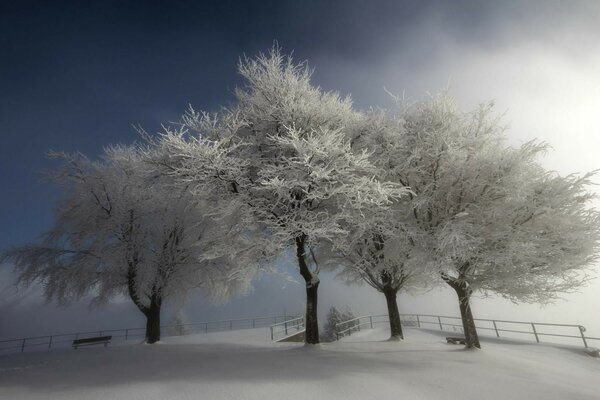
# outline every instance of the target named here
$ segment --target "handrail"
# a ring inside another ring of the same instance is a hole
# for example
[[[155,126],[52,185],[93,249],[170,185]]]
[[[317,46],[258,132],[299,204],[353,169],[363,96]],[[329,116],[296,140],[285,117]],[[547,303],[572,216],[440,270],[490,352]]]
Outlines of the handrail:
[[[543,322],[530,322],[505,320],[483,319],[474,318],[474,322],[491,322],[493,326],[478,326],[477,329],[484,330],[491,330],[495,332],[497,338],[500,338],[500,332],[534,335],[536,342],[540,343],[541,336],[581,339],[586,349],[588,346],[588,340],[600,340],[600,337],[589,337],[584,334],[586,330],[583,325],[575,324],[559,324]],[[378,315],[366,315],[343,321],[335,325],[335,329],[337,338],[352,334],[355,331],[360,331],[360,327],[367,326],[373,329],[373,324],[380,323],[389,322],[389,319],[382,321],[374,321],[374,318],[388,317],[389,316],[380,314]],[[444,331],[444,327],[452,327],[462,329],[462,324],[453,324],[441,320],[445,319],[461,320],[461,317],[435,315],[429,314],[400,314],[400,318],[407,318],[412,317],[411,325],[421,328],[427,324],[439,326],[440,331]],[[572,335],[537,331],[536,327],[540,326],[570,328],[577,328],[579,335]],[[502,329],[498,324],[517,324],[530,326],[531,330]],[[423,320],[423,318],[433,318],[434,321]],[[368,322],[360,322],[368,317]],[[351,323],[354,323],[351,326],[341,329]]]
[[[270,325],[270,327],[274,327],[283,325],[299,320],[301,320],[305,317],[297,317],[292,319],[284,321]]]
[[[284,333],[284,336],[280,338],[277,338],[278,341],[290,335],[289,331],[294,332],[291,334],[296,334],[300,332],[305,329],[304,318],[302,315],[302,317],[298,317],[278,323],[269,326],[270,330],[271,340],[275,340],[275,336],[280,333]],[[283,328],[281,330],[277,330],[278,326]]]
[[[340,325],[349,323],[354,321],[359,320],[363,318],[374,317],[372,318],[379,317],[386,317],[389,315],[385,314],[380,314],[376,315],[368,315],[356,317],[345,321],[340,322],[336,324],[336,327]]]
[[[376,315],[365,315],[357,317],[344,321],[340,322],[335,325],[335,330],[337,341],[341,337],[346,336],[346,334],[351,334],[355,330],[360,331],[361,326],[369,325],[372,329],[374,324],[388,322],[387,320],[381,321],[374,320],[374,318],[379,318],[383,317],[388,318],[388,314],[378,314]],[[344,326],[350,323],[354,323],[348,327],[344,329],[340,330],[339,327]],[[369,322],[361,323],[359,320],[369,318]]]
[[[28,348],[39,347],[43,346],[49,349],[60,344],[71,343],[73,339],[78,339],[82,336],[93,335],[102,336],[103,333],[112,333],[113,341],[118,340],[126,341],[134,337],[144,336],[145,328],[122,328],[118,329],[108,329],[55,334],[42,336],[28,337],[0,340],[0,350],[1,354],[7,354],[11,352],[23,352]],[[289,316],[275,315],[277,316],[271,316],[225,320],[216,320],[184,324],[168,325],[162,325],[161,330],[168,330],[161,335],[164,336],[169,336],[168,329],[178,327],[188,328],[189,333],[207,333],[210,331],[218,331],[238,329],[245,329],[270,326],[267,323],[276,322],[282,319],[286,320]]]

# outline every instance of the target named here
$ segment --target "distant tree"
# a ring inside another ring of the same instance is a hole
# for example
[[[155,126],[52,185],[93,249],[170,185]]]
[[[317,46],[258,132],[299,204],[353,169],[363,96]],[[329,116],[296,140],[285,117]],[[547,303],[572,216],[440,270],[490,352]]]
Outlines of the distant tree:
[[[344,312],[340,311],[335,307],[331,307],[326,317],[326,321],[324,327],[323,333],[321,336],[321,341],[326,342],[331,342],[335,341],[344,336],[344,334],[338,334],[337,330],[336,325],[342,322],[348,321],[355,318],[355,317],[352,311],[349,307],[346,307]],[[351,323],[344,328],[352,327]]]
[[[189,322],[184,313],[180,308],[175,314],[169,325],[170,325],[170,334],[173,336],[180,336],[188,334],[188,326]]]
[[[405,194],[400,185],[387,185],[377,181],[367,152],[352,152],[347,131],[357,121],[358,115],[353,109],[349,98],[342,98],[336,93],[323,91],[310,83],[311,71],[304,63],[296,64],[275,48],[267,55],[260,55],[254,59],[244,59],[238,68],[246,84],[236,91],[237,105],[217,117],[191,111],[183,119],[184,128],[195,133],[191,138],[185,130],[169,131],[163,135],[162,145],[173,155],[164,162],[183,182],[193,182],[204,191],[218,191],[227,210],[234,204],[246,214],[247,221],[263,228],[265,248],[271,253],[281,253],[290,246],[294,248],[300,274],[306,283],[306,343],[318,343],[317,295],[319,283],[319,264],[316,256],[322,248],[330,245],[336,237],[348,234],[342,225],[345,220],[360,218],[362,208],[387,207],[393,199]]]
[[[201,286],[210,301],[223,301],[233,295],[248,290],[254,271],[246,265],[236,264],[229,253],[221,252],[222,241],[243,248],[243,242],[234,225],[222,220],[216,223],[209,217],[209,205],[183,187],[174,187],[143,160],[143,153],[132,147],[112,147],[107,149],[101,161],[92,161],[80,154],[52,154],[63,161],[63,167],[49,175],[52,180],[68,185],[66,194],[61,203],[54,226],[46,233],[42,243],[15,248],[7,252],[3,257],[13,262],[18,272],[20,284],[29,284],[39,281],[43,283],[46,297],[63,304],[90,294],[96,303],[105,302],[117,295],[126,294],[146,318],[146,342],[153,343],[160,340],[160,312],[163,301],[168,298],[184,296],[191,289]]]

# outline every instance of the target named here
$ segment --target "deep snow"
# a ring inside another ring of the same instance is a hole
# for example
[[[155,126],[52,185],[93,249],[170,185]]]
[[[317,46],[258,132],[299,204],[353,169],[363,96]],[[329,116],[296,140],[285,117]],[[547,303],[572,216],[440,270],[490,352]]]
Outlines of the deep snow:
[[[270,342],[268,328],[168,338],[158,345],[125,345],[0,356],[0,398],[13,400],[32,399],[165,399],[363,399],[392,397],[408,399],[490,399],[600,399],[597,382],[600,375],[600,360],[585,355],[581,347],[557,347],[514,341],[483,341],[484,351],[466,351],[460,346],[446,344],[440,333],[407,328],[405,342],[386,342],[386,329],[364,330],[339,342],[312,347],[295,344],[274,344]]]

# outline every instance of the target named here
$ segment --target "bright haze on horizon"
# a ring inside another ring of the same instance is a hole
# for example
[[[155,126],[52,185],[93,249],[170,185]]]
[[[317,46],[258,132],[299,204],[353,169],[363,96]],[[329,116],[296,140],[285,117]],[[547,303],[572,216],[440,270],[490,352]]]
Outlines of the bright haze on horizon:
[[[2,191],[0,213],[0,250],[34,240],[52,224],[52,213],[61,189],[42,181],[40,172],[54,166],[44,155],[49,150],[81,151],[95,157],[108,143],[131,143],[139,137],[130,124],[140,124],[151,133],[159,130],[161,123],[177,120],[189,103],[198,109],[214,110],[233,99],[232,90],[240,81],[235,69],[238,57],[267,51],[276,39],[282,48],[315,68],[314,82],[328,90],[351,94],[358,108],[392,106],[385,90],[417,100],[447,87],[465,110],[483,101],[495,100],[497,114],[504,114],[509,142],[516,145],[537,138],[553,146],[542,164],[562,174],[600,170],[600,2],[518,1],[497,3],[469,1],[379,2],[344,1],[295,3],[267,2],[210,2],[146,7],[138,3],[67,6],[30,2],[0,5],[0,47],[4,58],[0,62],[0,119],[3,123],[0,152],[0,184]],[[142,319],[128,302],[117,302],[90,311],[85,301],[64,309],[44,302],[36,288],[15,291],[9,265],[3,265],[0,271],[0,338],[68,331],[141,325]],[[595,279],[578,294],[563,295],[566,300],[542,308],[537,305],[515,305],[499,299],[474,299],[475,317],[584,324],[592,335],[600,337],[600,320],[593,311],[600,303],[600,279]],[[185,308],[190,321],[301,312],[304,299],[302,286],[281,276],[264,277],[258,282],[254,294],[221,307],[210,307],[195,296]],[[321,316],[331,306],[351,306],[356,314],[381,312],[386,309],[382,297],[370,287],[349,288],[329,277],[324,279],[320,302]],[[445,289],[414,296],[403,295],[399,299],[400,311],[457,315],[456,297]],[[288,267],[291,278],[298,278],[295,268]]]

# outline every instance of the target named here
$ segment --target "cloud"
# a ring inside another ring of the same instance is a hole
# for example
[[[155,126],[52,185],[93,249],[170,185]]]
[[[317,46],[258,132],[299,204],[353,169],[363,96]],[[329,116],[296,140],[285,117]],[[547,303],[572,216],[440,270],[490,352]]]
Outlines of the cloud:
[[[139,114],[153,121],[173,118],[178,103],[192,102],[210,110],[230,97],[225,88],[234,84],[233,67],[237,51],[252,55],[259,43],[268,46],[277,38],[286,51],[294,50],[316,68],[315,81],[325,88],[352,94],[359,108],[391,104],[383,88],[417,99],[451,84],[451,91],[467,110],[483,100],[496,99],[498,113],[506,112],[510,142],[516,144],[538,137],[555,147],[544,161],[545,165],[562,173],[600,169],[600,123],[598,109],[600,102],[600,1],[409,2],[341,2],[320,2],[314,8],[297,4],[260,6],[259,18],[246,25],[247,19],[257,17],[228,9],[212,23],[194,30],[194,12],[182,13],[186,29],[173,31],[160,42],[147,40],[140,23],[131,25],[124,14],[122,23],[128,36],[116,38],[122,30],[106,29],[97,36],[105,39],[104,49],[85,39],[85,47],[80,47],[75,37],[62,39],[75,43],[66,49],[78,59],[57,57],[55,42],[49,64],[46,58],[34,58],[32,65],[45,72],[36,74],[19,64],[15,70],[24,75],[10,99],[22,97],[23,107],[10,111],[14,128],[8,139],[20,142],[6,147],[16,160],[27,160],[26,167],[31,169],[31,145],[48,138],[31,135],[24,151],[13,151],[21,146],[24,112],[34,108],[42,112],[48,108],[47,93],[62,93],[71,80],[78,90],[54,99],[49,106],[69,98],[69,109],[50,107],[48,114],[37,119],[44,123],[29,130],[40,131],[53,140],[61,140],[52,147],[80,146],[84,143],[58,136],[54,131],[84,132],[98,121],[108,124],[100,129],[112,131],[112,124],[129,130],[127,122],[138,122]],[[144,325],[138,311],[126,301],[90,311],[85,301],[63,309],[43,302],[40,287],[15,291],[9,271],[0,269],[0,282],[4,282],[0,294],[0,336],[47,334],[62,330]],[[251,295],[220,307],[210,307],[195,296],[185,309],[191,321],[271,314],[303,312],[304,299],[303,286],[287,283],[282,277],[264,277]],[[598,303],[599,279],[579,295],[568,296],[569,302],[550,307],[518,306],[498,299],[475,301],[476,316],[537,319],[598,325],[587,311],[590,303]],[[350,305],[357,314],[385,312],[384,297],[369,287],[349,288],[325,275],[320,288],[320,315],[330,306]],[[400,296],[399,305],[403,312],[458,313],[452,292],[436,290],[421,297]],[[15,201],[10,213],[21,207],[28,218],[33,216],[30,201],[47,197],[21,191],[25,200]],[[9,219],[10,241],[39,226],[22,227],[21,219]],[[87,91],[95,94],[94,107],[73,108],[71,103],[84,104]],[[89,134],[100,142],[118,139],[123,135],[102,136]],[[106,76],[105,69],[111,66],[112,60],[121,60],[120,67]],[[41,80],[29,88],[26,84],[33,75],[53,78]],[[39,55],[24,42],[17,46],[19,51]],[[91,76],[100,87],[81,85]],[[106,105],[115,102],[123,115]],[[26,180],[15,172],[12,176],[21,183]],[[59,71],[49,75],[47,63]],[[208,10],[202,10],[205,19],[212,19]],[[82,54],[88,56],[89,62],[81,64]],[[91,109],[97,109],[100,114],[86,114]],[[158,75],[160,86],[151,86]],[[143,31],[129,32],[130,25]],[[95,22],[104,30],[104,20]],[[123,43],[111,48],[110,42]]]

